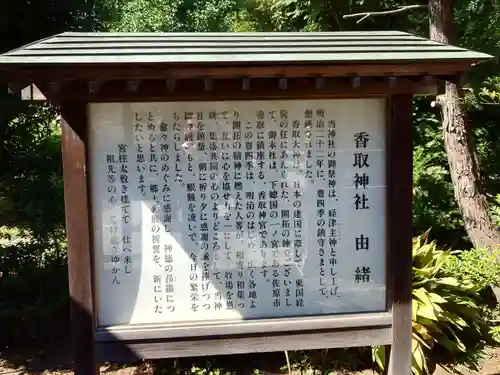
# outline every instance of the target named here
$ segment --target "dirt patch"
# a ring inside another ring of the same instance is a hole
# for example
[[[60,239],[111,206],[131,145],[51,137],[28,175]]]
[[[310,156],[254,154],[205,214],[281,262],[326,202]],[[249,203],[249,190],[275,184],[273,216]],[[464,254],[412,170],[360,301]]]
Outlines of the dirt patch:
[[[54,366],[54,362],[47,360],[46,365],[43,362],[29,363],[25,366],[17,366],[5,360],[0,360],[0,375],[68,375],[74,373],[63,365]],[[151,366],[146,363],[144,365],[138,366],[128,366],[104,365],[100,367],[100,373],[110,375],[152,375],[154,371]],[[482,363],[482,368],[480,372],[472,372],[469,370],[462,370],[464,375],[500,375],[500,348],[496,348],[488,350],[488,355]],[[259,374],[266,375],[276,375],[281,374],[277,371],[260,371]],[[438,367],[434,375],[448,375],[448,372]],[[351,374],[352,375],[373,375],[374,373],[370,370]],[[252,374],[252,369],[248,368],[245,374]],[[59,369],[54,367],[60,367]]]

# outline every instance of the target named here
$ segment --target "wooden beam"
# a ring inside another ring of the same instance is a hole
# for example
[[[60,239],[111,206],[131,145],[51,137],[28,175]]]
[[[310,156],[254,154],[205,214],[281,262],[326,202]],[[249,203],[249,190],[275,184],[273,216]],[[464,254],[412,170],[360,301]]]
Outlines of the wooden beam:
[[[249,78],[243,78],[242,81],[242,88],[245,92],[246,91],[250,90],[250,82],[251,82]]]
[[[92,80],[88,82],[88,89],[90,93],[95,93],[99,91],[102,86],[104,82],[101,80]]]
[[[278,85],[281,91],[282,90],[286,90],[288,87],[288,82],[287,78],[279,78]]]
[[[134,92],[136,92],[139,87],[141,83],[141,81],[139,80],[130,80],[126,82],[127,91]]]
[[[266,65],[250,65],[242,66],[228,65],[210,66],[189,64],[180,66],[164,64],[158,64],[139,66],[127,66],[115,64],[105,64],[88,66],[84,64],[76,64],[69,67],[41,67],[33,66],[4,69],[3,73],[10,80],[27,79],[32,81],[41,79],[62,81],[69,80],[107,79],[111,80],[124,79],[186,79],[210,77],[214,79],[238,78],[245,77],[250,78],[283,77],[293,78],[313,76],[336,77],[363,76],[418,76],[431,74],[436,75],[456,75],[471,69],[468,62],[430,62],[422,63],[408,62],[395,64],[384,63],[362,64],[305,64],[283,65],[278,64]]]
[[[91,271],[92,267],[91,242],[91,230],[89,226],[89,203],[87,187],[87,166],[86,105],[78,102],[63,102],[61,106],[62,120],[62,153],[66,225],[68,252],[69,286],[71,309],[71,323],[74,369],[75,375],[89,375],[98,373],[95,363],[93,338],[94,328],[92,282]]]
[[[226,335],[253,335],[278,334],[282,332],[298,332],[334,330],[350,330],[363,329],[371,327],[390,327],[392,323],[392,314],[387,312],[376,312],[378,313],[346,314],[323,316],[308,316],[292,318],[284,317],[277,319],[261,319],[252,322],[244,321],[224,324],[223,326],[202,322],[186,326],[155,325],[154,327],[138,329],[131,329],[127,327],[108,329],[104,327],[98,329],[94,336],[96,342],[147,340],[158,340],[166,337],[176,340],[188,337],[214,337]]]
[[[421,80],[422,84],[427,85],[432,83],[435,79],[432,75],[423,75],[422,77],[421,75]]]
[[[96,344],[96,354],[98,359],[102,361],[135,362],[139,359],[174,358],[201,356],[209,356],[227,354],[229,347],[232,354],[257,353],[290,350],[305,350],[334,348],[357,347],[389,343],[391,336],[391,327],[367,327],[362,329],[348,330],[331,330],[291,332],[277,332],[249,335],[223,335],[207,337],[190,337],[181,339],[130,341],[118,341],[100,342]]]
[[[390,276],[389,284],[392,304],[391,308],[393,316],[392,333],[392,344],[388,371],[388,375],[411,375],[412,357],[412,149],[412,95],[396,95],[391,98],[389,115],[390,119],[387,134],[387,187],[389,238],[389,245],[391,257]]]
[[[240,78],[236,79],[218,80],[218,84],[213,86],[211,91],[206,91],[206,81],[202,79],[176,81],[175,92],[167,90],[165,86],[165,80],[153,80],[143,81],[136,92],[127,91],[124,81],[109,81],[97,93],[89,93],[85,83],[74,82],[70,85],[66,85],[57,95],[51,95],[49,99],[55,102],[71,98],[75,100],[94,102],[129,101],[155,101],[214,100],[289,99],[293,98],[312,99],[318,98],[345,97],[404,94],[433,94],[437,91],[435,85],[424,86],[419,82],[414,82],[403,78],[395,87],[391,87],[387,84],[387,80],[367,77],[363,77],[363,84],[358,87],[346,79],[323,78],[323,87],[318,87],[316,77],[305,78],[287,79],[286,90],[280,89],[277,84],[276,79],[252,79],[251,84],[246,91]],[[43,85],[39,88],[45,93]]]
[[[50,93],[54,94],[58,94],[60,92],[63,85],[63,83],[59,81],[52,81],[48,83],[47,87]]]
[[[176,80],[172,78],[167,78],[166,83],[166,87],[168,91],[170,93],[174,91],[176,86]]]
[[[17,94],[21,93],[21,92],[26,85],[19,82],[9,82],[7,86],[8,86],[8,92],[11,94]]]
[[[353,88],[359,88],[361,85],[361,77],[354,77],[352,78],[351,79],[351,84]]]
[[[316,77],[315,80],[316,89],[319,90],[323,89],[325,85],[325,78],[323,77]]]
[[[212,91],[213,89],[214,83],[212,78],[204,78],[204,87],[205,91]]]

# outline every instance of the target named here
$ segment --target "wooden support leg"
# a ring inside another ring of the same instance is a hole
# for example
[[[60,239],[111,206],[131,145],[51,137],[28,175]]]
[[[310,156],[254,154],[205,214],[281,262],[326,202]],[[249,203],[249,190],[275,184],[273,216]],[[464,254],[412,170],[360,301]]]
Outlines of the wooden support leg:
[[[73,102],[61,104],[62,119],[62,149],[66,224],[68,247],[69,289],[71,301],[71,327],[74,374],[79,375],[94,375],[99,373],[95,361],[93,335],[94,331],[93,305],[91,271],[92,267],[91,241],[89,221],[89,206],[87,190],[86,156],[87,152],[86,121],[86,104]]]
[[[388,375],[411,375],[412,353],[412,233],[412,116],[412,95],[396,95],[391,98],[390,112],[391,120],[389,126],[388,133],[388,186],[392,188],[388,192],[388,213],[392,267],[390,271],[391,277],[391,294],[393,319],[392,328],[392,345],[388,369]]]

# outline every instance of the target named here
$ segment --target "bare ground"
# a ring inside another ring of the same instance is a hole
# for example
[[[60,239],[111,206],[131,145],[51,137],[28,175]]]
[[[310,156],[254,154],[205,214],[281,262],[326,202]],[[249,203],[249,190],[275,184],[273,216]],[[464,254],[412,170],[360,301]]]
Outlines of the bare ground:
[[[64,375],[71,374],[73,371],[65,369],[64,364],[59,364],[57,358],[51,358],[44,361],[31,361],[27,360],[25,365],[16,365],[4,359],[0,359],[0,375],[36,375],[40,374],[47,375]],[[101,366],[101,374],[116,375],[151,375],[153,372],[152,368],[147,363],[139,366],[116,366],[111,365]],[[472,372],[465,370],[464,375],[500,375],[500,348],[489,350],[488,357],[483,361],[481,372]],[[267,375],[276,375],[281,374],[277,371],[261,371],[260,374]],[[360,373],[356,373],[351,375],[373,375],[371,369]],[[438,369],[434,375],[446,375],[448,373],[442,369]],[[244,373],[251,374],[251,369],[249,369]]]

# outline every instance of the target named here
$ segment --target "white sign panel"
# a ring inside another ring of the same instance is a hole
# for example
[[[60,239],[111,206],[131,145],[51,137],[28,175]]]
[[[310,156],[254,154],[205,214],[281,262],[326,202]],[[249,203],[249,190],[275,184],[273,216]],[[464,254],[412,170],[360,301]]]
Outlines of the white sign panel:
[[[95,258],[95,276],[99,326],[134,324],[216,322],[263,318],[377,311],[385,310],[386,300],[386,260],[385,99],[350,99],[346,100],[322,100],[90,104],[90,162]]]

